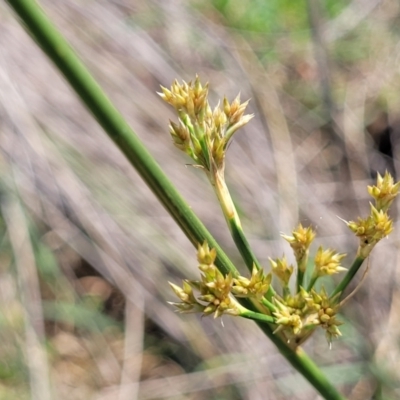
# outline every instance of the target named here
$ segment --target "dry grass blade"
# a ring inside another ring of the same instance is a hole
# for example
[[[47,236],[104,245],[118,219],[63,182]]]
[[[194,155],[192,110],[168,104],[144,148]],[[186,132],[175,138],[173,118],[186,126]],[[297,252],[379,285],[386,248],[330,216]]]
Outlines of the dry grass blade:
[[[19,290],[21,297],[25,336],[24,344],[25,348],[24,355],[28,367],[29,375],[31,398],[37,400],[41,399],[48,400],[52,399],[51,390],[51,384],[49,378],[49,370],[48,357],[44,348],[45,339],[44,322],[37,269],[34,252],[32,248],[27,220],[17,198],[11,199],[2,203],[1,210],[7,226],[7,230],[13,252]]]

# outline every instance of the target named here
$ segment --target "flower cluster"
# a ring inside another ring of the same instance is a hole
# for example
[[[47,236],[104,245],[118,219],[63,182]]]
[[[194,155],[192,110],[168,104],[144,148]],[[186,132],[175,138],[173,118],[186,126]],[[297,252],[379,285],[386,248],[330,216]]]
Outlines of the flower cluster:
[[[289,285],[289,281],[291,277],[294,270],[294,268],[292,265],[288,266],[286,257],[284,255],[282,258],[274,260],[270,258],[270,261],[272,272],[280,281],[282,285],[282,287],[286,287]]]
[[[268,290],[271,282],[272,277],[271,273],[265,275],[263,269],[257,269],[254,265],[250,279],[242,276],[237,277],[233,280],[234,284],[232,288],[232,293],[237,297],[253,297],[259,300],[263,297]]]
[[[201,312],[205,315],[214,314],[215,319],[223,314],[238,315],[237,304],[233,297],[230,294],[233,284],[233,277],[229,274],[225,276],[218,270],[214,263],[216,256],[215,248],[210,250],[206,242],[201,246],[199,246],[197,256],[199,263],[199,268],[202,272],[201,281],[183,281],[183,286],[182,288],[170,282],[170,284],[175,293],[181,301],[181,303],[169,303],[177,307],[178,311],[183,312]],[[193,288],[197,290],[200,294],[196,297],[193,292]]]
[[[304,228],[300,223],[297,228],[292,231],[292,236],[285,235],[281,235],[284,239],[288,241],[293,250],[298,266],[298,267],[304,271],[306,267],[307,260],[309,248],[316,235],[314,230],[310,227]]]
[[[380,211],[386,212],[389,208],[395,198],[398,194],[400,189],[400,182],[394,183],[393,177],[386,171],[386,172],[383,178],[378,172],[377,177],[377,182],[376,186],[368,186],[368,191],[371,196],[375,199],[375,208]]]
[[[383,177],[378,173],[376,186],[368,186],[368,191],[375,201],[375,206],[371,204],[370,208],[371,210],[369,216],[365,218],[360,218],[356,221],[345,222],[360,240],[358,255],[365,259],[370,253],[375,245],[382,239],[389,235],[393,229],[393,222],[388,214],[388,210],[395,197],[398,195],[400,188],[400,182],[395,183],[391,175],[387,171]]]
[[[214,314],[215,319],[223,314],[236,315],[240,314],[238,304],[233,295],[242,298],[252,298],[261,299],[268,290],[271,280],[271,274],[265,275],[262,269],[258,269],[254,268],[250,279],[242,276],[233,278],[231,274],[223,275],[214,264],[216,257],[216,253],[215,249],[210,249],[206,241],[204,244],[198,247],[197,258],[199,262],[199,268],[202,273],[201,277],[201,281],[192,281],[184,280],[182,288],[170,282],[170,284],[176,295],[182,301],[179,303],[169,303],[177,307],[178,311],[183,313],[192,312],[201,312],[205,315]],[[193,288],[198,292],[198,297],[194,295]]]
[[[314,289],[307,291],[303,288],[294,296],[289,296],[284,299],[276,296],[275,303],[278,309],[273,313],[276,318],[276,323],[278,327],[275,332],[281,331],[284,334],[287,341],[296,340],[305,337],[315,328],[319,326],[326,331],[327,340],[330,342],[341,335],[340,331],[338,327],[343,323],[336,318],[339,306],[334,298],[330,298],[323,287],[319,293]]]
[[[203,88],[197,76],[195,81],[187,83],[184,80],[181,84],[175,80],[170,89],[161,86],[162,93],[158,93],[162,99],[174,107],[178,113],[179,119],[178,123],[170,122],[169,130],[175,145],[191,157],[197,164],[209,172],[223,171],[224,167],[225,154],[228,144],[234,133],[252,119],[254,115],[243,115],[249,101],[240,104],[240,95],[231,103],[224,97],[222,107],[218,106],[212,110],[208,102],[208,83]]]
[[[160,96],[176,110],[179,118],[178,122],[170,122],[169,129],[175,145],[191,157],[207,174],[215,189],[225,217],[237,245],[251,273],[250,277],[222,273],[215,265],[216,249],[210,249],[206,242],[198,247],[197,257],[201,274],[200,281],[184,280],[182,287],[169,283],[180,301],[172,304],[181,312],[197,312],[218,317],[224,314],[237,315],[271,324],[275,334],[294,348],[305,341],[318,326],[324,329],[329,342],[341,335],[339,327],[342,323],[336,317],[343,302],[340,297],[374,246],[393,230],[393,223],[388,214],[389,207],[400,191],[400,182],[396,183],[387,171],[383,177],[378,174],[376,186],[368,186],[368,192],[374,199],[369,216],[345,223],[360,239],[357,256],[349,270],[329,296],[318,279],[348,270],[341,265],[345,255],[330,248],[318,247],[313,262],[309,264],[309,251],[317,233],[310,227],[304,227],[300,224],[288,235],[281,235],[291,246],[297,266],[289,265],[285,256],[274,260],[270,258],[271,272],[266,274],[260,266],[245,241],[239,218],[224,179],[224,166],[227,147],[234,133],[254,116],[244,114],[248,102],[241,103],[239,96],[230,104],[226,98],[213,111],[208,102],[208,84],[203,86],[197,76],[194,82],[174,82],[170,89],[163,88]],[[278,291],[271,286],[272,274],[277,277],[281,287]],[[249,298],[254,307],[250,310],[245,308],[240,298]],[[296,274],[296,283],[294,292],[289,280]]]
[[[331,249],[324,250],[321,246],[318,249],[314,259],[314,265],[315,263],[314,272],[315,276],[321,277],[327,275],[331,275],[348,270],[340,265],[341,261],[347,254],[340,254]]]

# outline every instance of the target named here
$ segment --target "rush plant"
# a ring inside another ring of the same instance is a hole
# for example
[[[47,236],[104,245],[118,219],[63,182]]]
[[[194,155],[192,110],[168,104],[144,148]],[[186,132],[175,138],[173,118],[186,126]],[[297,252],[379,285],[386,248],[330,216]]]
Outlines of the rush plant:
[[[299,346],[318,328],[324,329],[329,341],[340,335],[338,313],[343,304],[342,294],[376,244],[392,231],[392,222],[387,213],[391,203],[399,191],[399,183],[395,183],[389,174],[378,178],[376,186],[369,187],[369,192],[375,200],[368,217],[345,223],[360,240],[359,249],[356,258],[343,278],[331,294],[322,289],[316,289],[315,284],[322,276],[335,274],[344,271],[342,264],[345,255],[331,249],[319,248],[314,257],[314,267],[309,281],[305,280],[310,245],[315,236],[314,229],[300,225],[289,235],[283,237],[291,246],[295,254],[297,267],[289,265],[284,257],[271,261],[270,272],[265,272],[253,253],[243,232],[239,217],[224,179],[225,157],[228,145],[237,130],[251,120],[252,116],[244,114],[247,103],[241,103],[238,96],[232,103],[225,99],[213,111],[209,106],[207,96],[209,86],[201,84],[198,78],[192,83],[173,83],[171,89],[162,88],[161,97],[176,109],[179,121],[170,123],[170,133],[176,146],[192,158],[194,164],[205,172],[214,189],[235,242],[249,271],[249,276],[240,276],[236,268],[201,222],[182,198],[121,115],[106,96],[82,62],[35,1],[31,0],[7,0],[20,19],[22,24],[52,61],[105,131],[128,159],[196,248],[201,278],[197,281],[184,280],[182,287],[171,284],[179,301],[175,303],[178,310],[184,312],[197,312],[218,317],[224,314],[239,316],[254,320],[292,366],[309,381],[324,398],[334,400],[345,399],[325,376],[320,369]],[[272,275],[277,276],[280,286],[275,288],[271,284]],[[296,278],[295,290],[288,284],[293,274]]]

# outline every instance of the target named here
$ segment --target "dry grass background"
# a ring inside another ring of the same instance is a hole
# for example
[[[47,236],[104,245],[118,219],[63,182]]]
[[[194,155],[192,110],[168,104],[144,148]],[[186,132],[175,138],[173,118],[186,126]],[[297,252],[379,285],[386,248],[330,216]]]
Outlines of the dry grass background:
[[[220,320],[177,315],[166,302],[174,297],[166,282],[197,275],[194,249],[139,177],[94,121],[52,65],[23,30],[5,4],[0,3],[0,230],[0,399],[278,399],[312,399],[319,398],[301,376],[294,372],[252,322],[231,318]],[[160,84],[167,86],[176,78],[190,80],[198,73],[203,81],[209,81],[214,105],[223,94],[232,99],[240,90],[242,99],[252,98],[249,108],[256,116],[235,138],[227,157],[227,179],[242,216],[245,231],[263,265],[268,266],[268,257],[290,256],[289,247],[279,236],[281,231],[289,233],[298,221],[317,228],[319,243],[347,252],[349,264],[358,243],[337,216],[349,220],[368,211],[367,187],[376,171],[397,170],[398,141],[396,135],[400,110],[399,31],[400,6],[396,0],[361,0],[330,2],[322,9],[316,1],[301,2],[223,1],[108,1],[48,0],[40,2],[183,195],[242,271],[243,266],[226,229],[213,192],[199,170],[184,165],[187,161],[171,144],[167,132],[168,119],[175,116],[156,94]],[[345,312],[344,336],[329,349],[321,332],[305,347],[338,387],[352,399],[369,399],[380,384],[387,399],[399,398],[400,301],[398,256],[399,230],[395,221],[395,232],[373,252],[368,278]],[[394,162],[378,150],[379,134],[391,125]]]

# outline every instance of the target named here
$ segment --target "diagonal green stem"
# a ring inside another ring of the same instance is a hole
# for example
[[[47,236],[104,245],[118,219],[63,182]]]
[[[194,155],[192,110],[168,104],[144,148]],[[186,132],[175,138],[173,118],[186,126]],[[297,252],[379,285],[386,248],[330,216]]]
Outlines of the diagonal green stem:
[[[54,63],[105,131],[125,155],[144,180],[171,215],[192,243],[196,246],[206,240],[210,246],[216,248],[218,254],[217,265],[223,273],[230,273],[237,276],[237,270],[211,235],[182,198],[136,135],[110,101],[88,71],[62,36],[34,0],[7,0],[8,4],[13,8],[35,40]],[[345,400],[326,378],[318,368],[301,349],[293,350],[286,345],[278,336],[274,335],[271,326],[258,320],[258,325],[273,342],[285,358],[328,400]]]
[[[300,347],[294,350],[288,347],[278,336],[274,334],[270,325],[260,321],[256,321],[257,324],[275,345],[281,353],[293,367],[303,375],[320,393],[326,400],[346,400],[346,398],[340,394],[324,375],[320,369]]]
[[[365,259],[359,256],[357,256],[352,265],[348,271],[345,276],[335,289],[331,295],[331,298],[335,296],[340,293],[344,294],[343,293],[362,265]]]
[[[307,288],[307,292],[310,292],[311,290],[314,286],[318,278],[319,278],[318,275],[313,275],[311,279]]]
[[[211,181],[213,185],[224,215],[231,233],[233,239],[249,271],[252,272],[254,264],[258,270],[261,266],[251,249],[246,237],[245,236],[242,229],[240,219],[223,176],[223,172],[216,171],[211,177]]]
[[[227,186],[222,172],[217,171],[210,179],[213,185],[225,218],[233,239],[249,271],[252,272],[254,265],[255,265],[257,269],[262,269],[261,265],[257,259],[251,248],[243,231],[238,213],[234,204]],[[265,297],[270,300],[275,292],[271,284]]]

